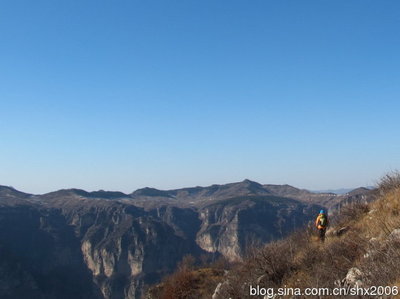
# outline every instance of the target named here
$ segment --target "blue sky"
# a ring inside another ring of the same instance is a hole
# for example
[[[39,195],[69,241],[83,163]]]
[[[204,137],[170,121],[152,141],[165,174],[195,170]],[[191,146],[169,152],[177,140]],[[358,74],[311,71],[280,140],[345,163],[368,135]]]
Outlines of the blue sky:
[[[129,192],[141,187],[150,186],[162,189],[238,181],[248,178],[263,183],[289,184],[308,189],[340,188],[374,184],[386,172],[400,168],[399,112],[400,108],[400,2],[359,0],[316,1],[236,1],[195,0],[147,1],[26,1],[13,0],[0,2],[0,184],[13,186],[27,192],[42,193],[62,188],[76,187],[91,190],[103,189]]]

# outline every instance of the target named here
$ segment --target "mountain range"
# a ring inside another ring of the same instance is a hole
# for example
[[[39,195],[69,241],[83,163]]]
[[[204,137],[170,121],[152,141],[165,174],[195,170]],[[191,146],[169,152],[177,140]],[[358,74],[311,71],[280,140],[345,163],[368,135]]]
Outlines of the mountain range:
[[[5,186],[0,186],[0,271],[0,298],[7,298],[135,298],[139,298],[145,285],[157,282],[165,275],[174,270],[178,262],[186,255],[212,260],[222,256],[231,261],[241,260],[249,242],[267,243],[281,238],[312,221],[321,208],[328,209],[333,215],[345,205],[373,200],[375,192],[365,188],[356,189],[344,195],[329,193],[316,193],[286,185],[267,185],[248,180],[235,183],[168,190],[160,190],[152,188],[143,188],[128,194],[116,191],[101,191],[89,192],[78,189],[65,189],[41,195],[28,194]]]

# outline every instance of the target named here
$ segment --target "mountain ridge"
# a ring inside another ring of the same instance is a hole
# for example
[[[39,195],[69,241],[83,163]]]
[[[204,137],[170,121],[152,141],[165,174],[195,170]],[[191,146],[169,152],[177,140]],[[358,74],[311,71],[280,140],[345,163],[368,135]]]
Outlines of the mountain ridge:
[[[25,266],[12,275],[22,288],[18,288],[8,280],[0,281],[15,298],[25,298],[32,292],[44,296],[57,291],[47,285],[40,287],[42,283],[41,277],[52,277],[55,285],[63,284],[64,271],[71,271],[67,283],[78,284],[74,277],[85,277],[85,282],[90,276],[93,284],[79,284],[80,290],[89,297],[111,299],[116,297],[128,299],[140,297],[145,284],[154,283],[173,270],[184,256],[190,254],[199,260],[202,255],[205,259],[212,260],[221,257],[231,261],[241,260],[244,255],[249,242],[253,240],[264,243],[280,239],[296,229],[305,226],[321,208],[341,209],[345,205],[369,200],[370,193],[363,189],[356,190],[354,194],[343,196],[328,194],[316,194],[287,185],[264,185],[248,180],[235,183],[168,190],[160,190],[153,188],[141,188],[128,195],[122,192],[101,190],[89,192],[81,189],[63,189],[41,195],[27,194],[9,187],[0,187],[0,225],[6,229],[0,232],[0,252],[9,252],[19,248],[11,260]],[[46,267],[40,266],[46,261],[35,253],[42,250],[55,258],[53,262],[46,262]],[[0,271],[10,271],[11,263],[0,256]],[[22,248],[34,248],[33,253],[24,252]],[[74,267],[69,268],[68,259],[74,259]],[[39,237],[32,239],[25,237],[31,234]],[[0,288],[0,297],[5,298]],[[39,266],[32,269],[31,264]],[[24,289],[23,295],[17,295]]]

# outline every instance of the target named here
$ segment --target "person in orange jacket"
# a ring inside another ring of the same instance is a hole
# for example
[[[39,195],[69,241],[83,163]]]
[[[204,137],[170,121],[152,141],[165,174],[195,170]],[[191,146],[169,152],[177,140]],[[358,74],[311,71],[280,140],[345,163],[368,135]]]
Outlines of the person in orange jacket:
[[[324,242],[325,238],[326,229],[328,225],[328,218],[325,211],[324,210],[320,210],[320,212],[315,222],[315,224],[319,232],[319,237],[322,242]]]

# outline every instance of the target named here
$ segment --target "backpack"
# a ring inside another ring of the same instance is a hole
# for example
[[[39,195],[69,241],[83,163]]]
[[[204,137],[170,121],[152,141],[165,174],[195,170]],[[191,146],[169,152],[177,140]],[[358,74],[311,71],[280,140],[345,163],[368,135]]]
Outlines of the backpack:
[[[322,214],[319,220],[319,225],[325,228],[327,224],[327,218],[326,216]]]

